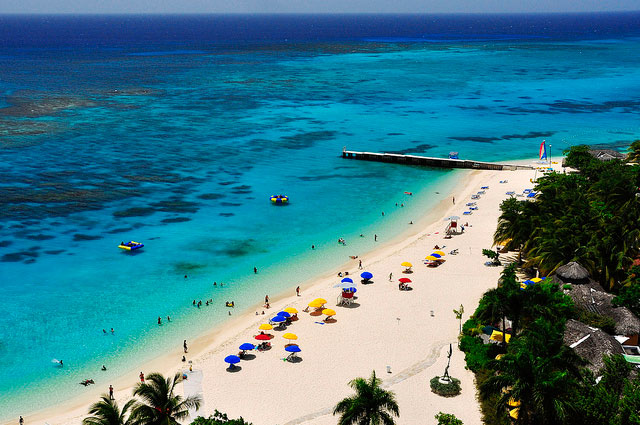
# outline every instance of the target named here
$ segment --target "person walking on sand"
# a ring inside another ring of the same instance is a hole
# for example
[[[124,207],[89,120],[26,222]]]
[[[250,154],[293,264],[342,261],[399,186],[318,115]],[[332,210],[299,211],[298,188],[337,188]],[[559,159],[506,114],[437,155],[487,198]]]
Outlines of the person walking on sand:
[[[19,425],[24,425],[24,420],[22,416],[20,416],[19,421]]]
[[[363,269],[362,264],[362,260],[359,260],[359,269],[361,270]]]
[[[145,381],[144,373],[141,371],[139,376],[140,378],[141,383],[144,383]]]
[[[377,241],[377,234],[374,234],[374,241]]]
[[[184,353],[187,353],[188,351],[187,343],[186,338],[183,343]]]
[[[389,276],[389,281],[392,281],[392,273],[390,273]]]
[[[267,295],[265,295],[265,304],[269,304],[269,296]]]
[[[455,205],[455,196],[452,196],[453,205]]]
[[[301,287],[297,286],[296,291],[296,295],[299,296],[300,296],[300,288]]]
[[[113,391],[113,387],[114,386],[110,385],[108,391],[109,389],[109,396],[110,400],[114,400],[113,392],[114,390]]]

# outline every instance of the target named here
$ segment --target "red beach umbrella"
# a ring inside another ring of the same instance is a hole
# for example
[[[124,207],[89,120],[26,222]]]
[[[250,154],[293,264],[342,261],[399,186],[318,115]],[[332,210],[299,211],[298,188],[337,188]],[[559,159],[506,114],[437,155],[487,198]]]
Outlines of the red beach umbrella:
[[[270,340],[271,338],[271,336],[267,334],[258,334],[260,335],[256,335],[255,338],[257,340]]]
[[[407,278],[401,278],[397,280],[399,281],[397,282],[404,283],[410,283],[412,282],[411,279]]]

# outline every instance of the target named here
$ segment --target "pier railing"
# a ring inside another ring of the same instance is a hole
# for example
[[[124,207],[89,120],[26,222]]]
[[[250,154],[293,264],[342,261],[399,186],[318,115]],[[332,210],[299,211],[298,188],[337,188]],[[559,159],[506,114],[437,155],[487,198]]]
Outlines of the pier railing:
[[[476,161],[445,158],[428,157],[409,155],[386,153],[361,152],[355,151],[343,150],[342,154],[342,158],[370,161],[422,166],[441,168],[460,168],[473,169],[496,170],[533,170],[533,167],[524,165],[515,165]]]

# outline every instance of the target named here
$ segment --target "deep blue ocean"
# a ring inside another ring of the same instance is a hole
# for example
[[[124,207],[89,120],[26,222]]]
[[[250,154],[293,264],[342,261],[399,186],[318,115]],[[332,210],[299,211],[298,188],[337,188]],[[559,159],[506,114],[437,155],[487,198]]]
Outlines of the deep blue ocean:
[[[445,157],[451,150],[460,152],[460,158],[494,161],[535,157],[544,138],[555,156],[571,145],[584,143],[623,151],[640,133],[640,13],[551,15],[342,15],[80,16],[0,16],[0,328],[0,419],[14,418],[28,406],[49,407],[85,390],[78,382],[89,377],[105,389],[114,377],[226,321],[225,300],[235,300],[236,314],[260,302],[266,294],[277,294],[374,247],[373,233],[385,242],[454,191],[462,172],[342,160],[341,148]],[[145,242],[144,251],[131,256],[116,247],[129,239]],[[293,201],[285,208],[271,206],[269,195],[287,193]],[[191,301],[213,298],[213,306],[194,308]],[[173,322],[157,326],[157,318],[169,315]],[[65,368],[56,368],[51,359],[64,359]],[[335,242],[340,236],[347,239],[347,248]]]

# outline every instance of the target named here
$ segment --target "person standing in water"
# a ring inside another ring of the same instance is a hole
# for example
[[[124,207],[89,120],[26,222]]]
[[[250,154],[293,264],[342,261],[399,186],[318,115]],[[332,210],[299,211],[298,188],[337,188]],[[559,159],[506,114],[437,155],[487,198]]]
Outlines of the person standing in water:
[[[267,295],[265,295],[265,304],[269,304],[269,296]]]
[[[187,343],[186,338],[183,343],[184,352],[187,353],[188,351]]]
[[[254,266],[254,274],[257,274],[257,267]]]
[[[300,286],[297,286],[296,291],[296,295],[299,296],[300,296]]]

